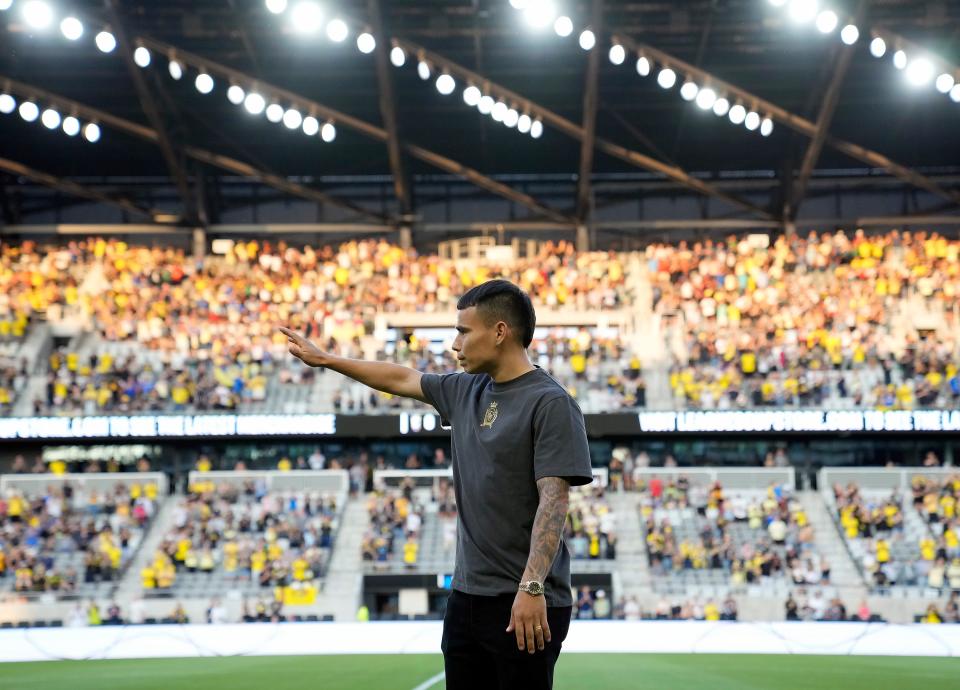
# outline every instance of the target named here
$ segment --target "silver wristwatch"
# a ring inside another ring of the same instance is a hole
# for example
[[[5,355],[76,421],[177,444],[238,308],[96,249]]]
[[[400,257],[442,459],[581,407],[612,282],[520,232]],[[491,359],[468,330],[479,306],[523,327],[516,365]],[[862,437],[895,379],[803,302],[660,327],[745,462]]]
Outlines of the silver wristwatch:
[[[523,591],[532,596],[542,596],[544,593],[543,583],[535,580],[531,580],[526,582],[521,582],[518,590]]]

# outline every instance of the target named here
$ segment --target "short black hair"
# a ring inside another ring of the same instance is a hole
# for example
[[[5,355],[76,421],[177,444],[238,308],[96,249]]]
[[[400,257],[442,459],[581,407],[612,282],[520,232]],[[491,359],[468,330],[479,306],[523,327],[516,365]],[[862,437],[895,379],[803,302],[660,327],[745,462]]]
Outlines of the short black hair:
[[[492,319],[505,322],[516,332],[524,348],[528,348],[531,344],[536,323],[535,311],[529,296],[524,290],[507,280],[495,279],[483,283],[472,288],[460,297],[456,309],[463,310],[475,306],[488,322]]]

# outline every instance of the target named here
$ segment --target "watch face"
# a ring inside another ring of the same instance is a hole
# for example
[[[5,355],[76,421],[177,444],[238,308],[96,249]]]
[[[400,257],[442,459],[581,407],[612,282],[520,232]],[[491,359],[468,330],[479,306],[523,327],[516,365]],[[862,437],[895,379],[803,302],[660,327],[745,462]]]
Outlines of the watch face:
[[[536,595],[543,594],[543,586],[541,583],[534,581],[530,581],[528,584],[528,592]]]

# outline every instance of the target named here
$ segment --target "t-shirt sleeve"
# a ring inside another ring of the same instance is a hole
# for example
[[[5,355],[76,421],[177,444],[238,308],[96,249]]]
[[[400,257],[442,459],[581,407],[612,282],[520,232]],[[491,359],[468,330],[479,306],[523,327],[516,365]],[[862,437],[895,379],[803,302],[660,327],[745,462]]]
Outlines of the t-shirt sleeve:
[[[577,404],[571,397],[564,395],[552,399],[540,406],[534,417],[534,472],[536,481],[549,476],[564,477],[573,486],[589,484],[593,478],[588,444],[583,415]]]
[[[464,374],[458,372],[447,374],[423,374],[421,378],[421,389],[428,402],[435,407],[440,414],[443,426],[449,426],[457,406],[458,395]]]

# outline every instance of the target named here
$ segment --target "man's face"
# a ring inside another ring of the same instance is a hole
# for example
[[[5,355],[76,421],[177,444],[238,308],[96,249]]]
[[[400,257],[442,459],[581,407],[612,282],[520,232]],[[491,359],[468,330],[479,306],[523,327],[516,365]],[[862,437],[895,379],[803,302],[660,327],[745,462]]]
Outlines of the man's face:
[[[454,341],[452,348],[456,354],[458,361],[467,373],[483,373],[490,370],[492,364],[499,356],[498,339],[502,340],[507,334],[499,335],[507,328],[503,322],[494,322],[488,325],[478,312],[476,306],[458,311],[456,330],[458,334]]]

